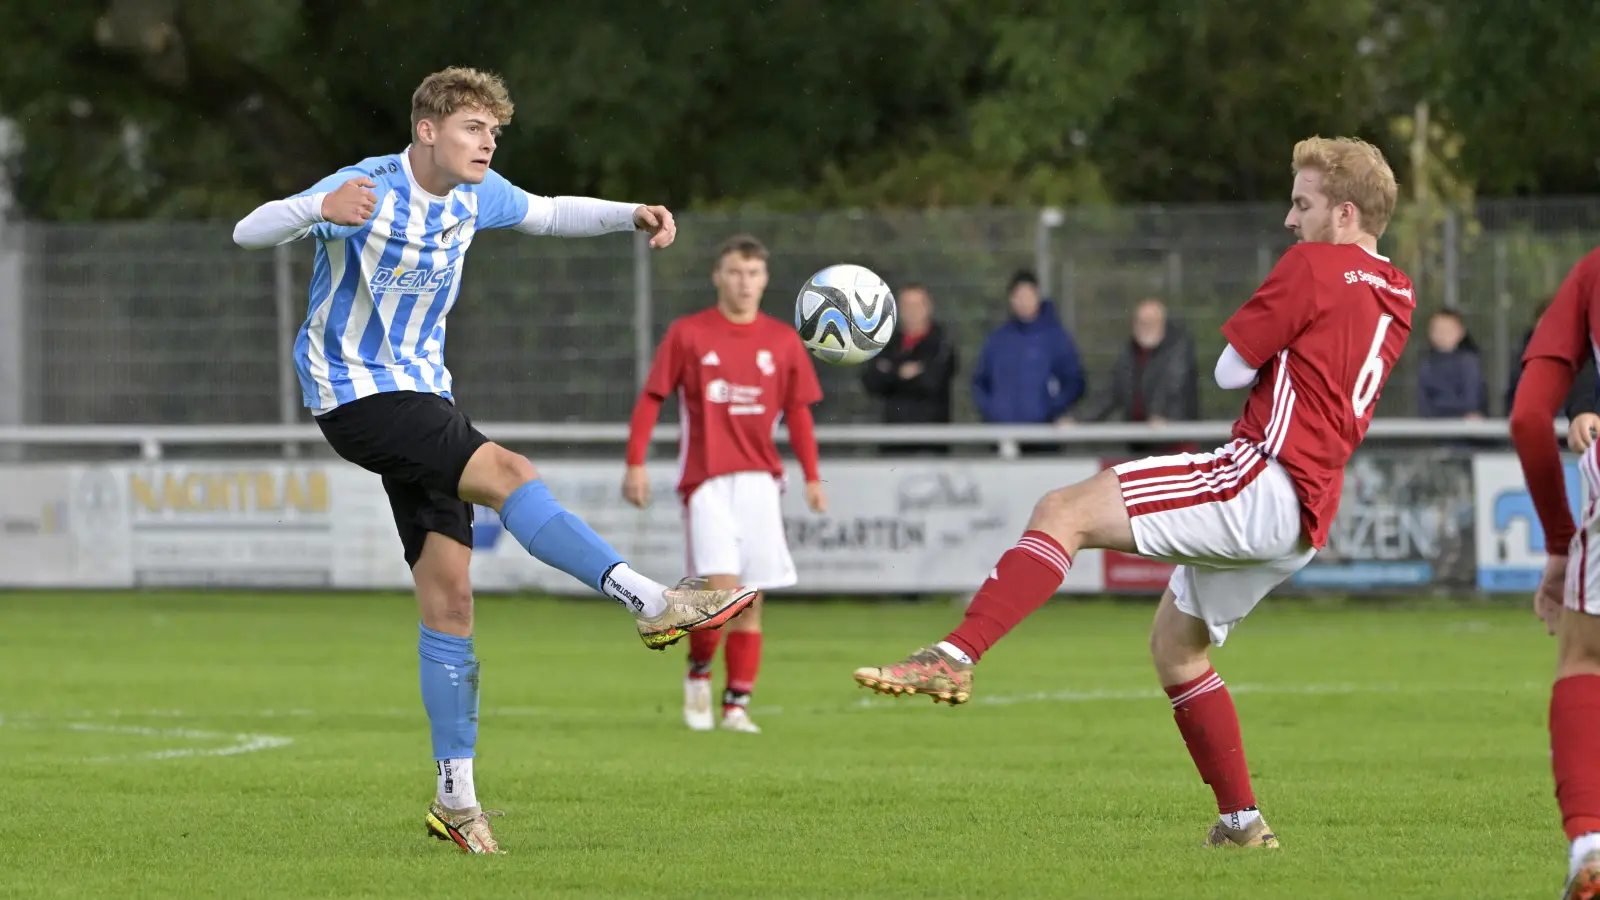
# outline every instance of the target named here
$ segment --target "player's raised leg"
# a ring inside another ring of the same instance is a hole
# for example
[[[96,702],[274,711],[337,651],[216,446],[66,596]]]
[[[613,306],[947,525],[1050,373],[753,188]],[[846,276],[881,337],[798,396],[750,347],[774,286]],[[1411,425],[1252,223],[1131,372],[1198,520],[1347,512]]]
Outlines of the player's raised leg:
[[[1049,492],[1037,503],[1021,540],[1002,556],[967,609],[960,625],[940,642],[890,666],[856,669],[855,681],[878,692],[892,694],[927,694],[937,701],[958,704],[970,699],[974,665],[988,649],[1058,591],[1072,565],[1072,557],[1081,549],[1112,549],[1137,553],[1133,532],[1115,471],[1106,470],[1081,483]]]
[[[1239,720],[1229,692],[1209,661],[1209,649],[1214,637],[1205,620],[1180,610],[1174,590],[1170,586],[1162,598],[1152,625],[1151,652],[1158,676],[1173,708],[1174,719],[1192,759],[1204,782],[1214,790],[1220,819],[1212,827],[1205,842],[1211,846],[1278,847],[1276,836],[1269,830],[1256,805],[1243,746]],[[1193,584],[1195,572],[1185,567],[1173,576],[1175,585]]]
[[[688,580],[671,589],[632,570],[616,551],[580,519],[556,502],[529,460],[491,442],[475,451],[461,477],[459,488],[461,499],[495,508],[509,533],[534,557],[614,599],[635,613],[641,639],[651,649],[662,649],[695,630],[720,628],[750,605],[757,592],[746,588],[714,590]]]
[[[501,853],[478,800],[474,780],[475,747],[478,729],[479,665],[473,646],[473,599],[468,576],[471,548],[443,534],[426,532],[412,525],[401,533],[413,563],[413,575],[420,616],[418,648],[421,695],[428,718],[437,780],[436,793],[424,820],[429,832],[439,839],[452,841],[467,853]],[[423,488],[390,484],[391,496],[397,491],[413,493],[419,500],[426,495]],[[441,504],[435,504],[432,513],[450,515]],[[465,526],[465,509],[457,515]]]

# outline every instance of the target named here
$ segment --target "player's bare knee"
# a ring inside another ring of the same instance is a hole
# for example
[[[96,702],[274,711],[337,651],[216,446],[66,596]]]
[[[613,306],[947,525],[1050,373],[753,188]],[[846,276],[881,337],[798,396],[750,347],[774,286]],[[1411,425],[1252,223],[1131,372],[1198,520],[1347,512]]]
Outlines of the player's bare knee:
[[[1600,674],[1600,617],[1565,609],[1558,626],[1558,677],[1566,677],[1574,675]]]
[[[1060,540],[1081,533],[1081,527],[1078,514],[1078,503],[1081,493],[1080,486],[1074,485],[1053,490],[1045,494],[1036,504],[1028,525],[1029,530],[1043,531]]]
[[[417,572],[416,587],[419,604],[425,624],[435,631],[465,636],[472,633],[474,614],[473,595],[467,570],[463,568],[458,571],[451,567]]]
[[[460,495],[466,500],[499,509],[507,497],[519,487],[539,477],[539,473],[530,460],[497,444],[489,443],[480,448],[472,457],[463,473],[460,484]]]

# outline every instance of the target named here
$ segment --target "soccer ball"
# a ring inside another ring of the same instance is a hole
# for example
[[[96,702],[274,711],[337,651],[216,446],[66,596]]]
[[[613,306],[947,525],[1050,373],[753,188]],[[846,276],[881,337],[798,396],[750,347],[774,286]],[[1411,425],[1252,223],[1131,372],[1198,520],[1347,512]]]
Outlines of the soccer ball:
[[[855,365],[871,359],[883,349],[895,329],[897,314],[895,300],[889,287],[877,274],[861,265],[839,264],[821,270],[807,280],[796,299],[795,326],[805,346],[818,360],[839,365]]]

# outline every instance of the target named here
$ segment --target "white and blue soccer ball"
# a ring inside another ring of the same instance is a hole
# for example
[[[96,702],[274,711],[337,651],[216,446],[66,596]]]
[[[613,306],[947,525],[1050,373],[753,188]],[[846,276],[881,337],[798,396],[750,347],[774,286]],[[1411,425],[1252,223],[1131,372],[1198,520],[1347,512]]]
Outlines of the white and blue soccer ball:
[[[861,265],[839,264],[824,268],[808,279],[796,299],[795,326],[808,351],[819,360],[836,365],[854,365],[870,360],[884,348],[894,331],[897,318],[896,303],[890,288],[877,274]]]

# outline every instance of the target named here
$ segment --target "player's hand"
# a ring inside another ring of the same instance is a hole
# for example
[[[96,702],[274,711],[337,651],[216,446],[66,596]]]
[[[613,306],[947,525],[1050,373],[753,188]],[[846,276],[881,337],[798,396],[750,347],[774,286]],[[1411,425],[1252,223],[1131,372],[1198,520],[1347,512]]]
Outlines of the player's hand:
[[[651,248],[660,249],[671,245],[675,239],[676,227],[672,213],[663,206],[639,206],[634,213],[634,223],[637,230],[646,231],[652,235],[649,245]]]
[[[899,370],[899,377],[906,380],[914,379],[924,371],[923,364],[915,361],[908,361],[900,365]]]
[[[824,514],[827,510],[827,498],[821,482],[807,482],[805,490],[805,497],[808,508],[815,513]]]
[[[1548,634],[1554,635],[1563,607],[1565,581],[1568,559],[1566,555],[1552,555],[1548,557],[1540,583],[1534,595],[1534,611],[1545,624]]]
[[[1151,416],[1147,418],[1147,424],[1154,427],[1161,427],[1166,425],[1168,420],[1166,418],[1158,416]]]
[[[1580,413],[1570,421],[1567,441],[1570,451],[1582,454],[1600,435],[1600,416],[1593,413]]]
[[[626,470],[622,490],[623,496],[625,500],[638,508],[643,509],[647,507],[650,499],[650,485],[647,471],[644,466],[628,466]]]
[[[358,176],[348,180],[324,197],[321,212],[322,218],[329,223],[342,226],[362,226],[373,216],[378,197],[370,190],[377,185],[365,176]]]
[[[1059,426],[1071,426],[1077,423],[1072,416],[1064,415],[1057,419],[1055,424]]]

